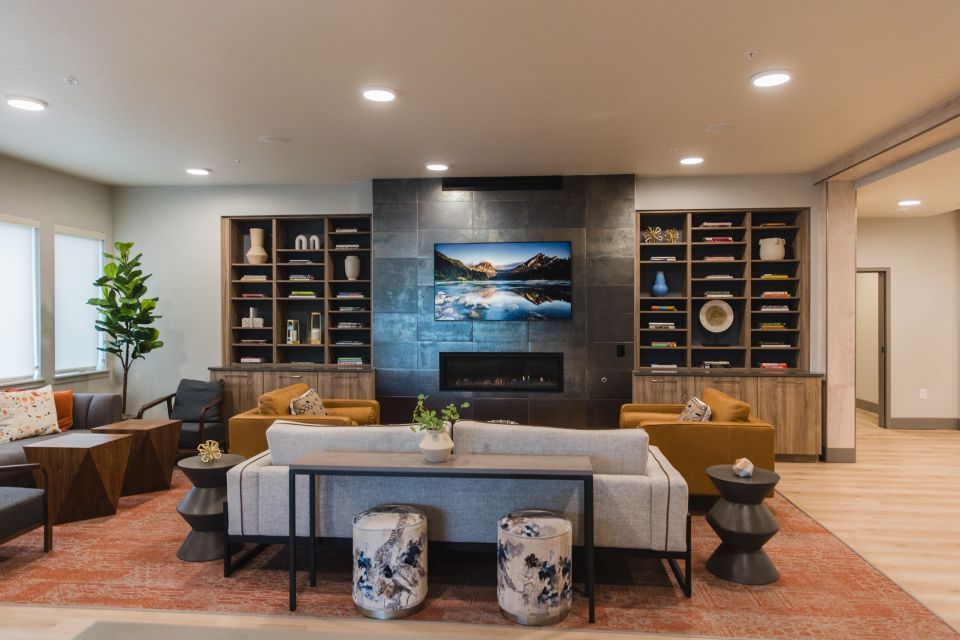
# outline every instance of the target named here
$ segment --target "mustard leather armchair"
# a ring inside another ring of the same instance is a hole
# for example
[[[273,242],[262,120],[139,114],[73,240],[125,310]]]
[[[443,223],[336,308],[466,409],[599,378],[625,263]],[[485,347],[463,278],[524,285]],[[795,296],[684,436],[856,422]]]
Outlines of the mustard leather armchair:
[[[690,495],[715,496],[719,494],[706,474],[706,467],[717,464],[732,464],[738,458],[747,457],[758,467],[774,470],[775,428],[751,415],[747,421],[682,422],[678,418],[685,405],[677,404],[626,404],[621,407],[620,428],[642,428],[648,433],[650,445],[657,446],[688,483]]]

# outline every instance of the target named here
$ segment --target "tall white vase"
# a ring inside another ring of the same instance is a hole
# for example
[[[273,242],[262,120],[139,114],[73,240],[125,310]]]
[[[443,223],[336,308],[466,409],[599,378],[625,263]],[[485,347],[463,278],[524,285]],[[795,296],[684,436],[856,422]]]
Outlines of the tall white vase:
[[[251,245],[246,255],[247,259],[250,264],[263,264],[267,262],[268,256],[264,246],[264,229],[260,228],[250,228],[250,241]]]
[[[359,277],[361,268],[359,256],[351,255],[345,258],[344,266],[345,268],[345,273],[348,280],[357,280]]]

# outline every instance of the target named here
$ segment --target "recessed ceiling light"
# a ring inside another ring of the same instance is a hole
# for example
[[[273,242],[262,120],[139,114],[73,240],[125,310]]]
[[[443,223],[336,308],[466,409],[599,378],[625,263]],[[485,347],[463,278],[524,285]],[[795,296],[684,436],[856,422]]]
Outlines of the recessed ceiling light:
[[[445,171],[449,169],[449,165],[442,163],[428,163],[425,165],[427,170],[440,172]]]
[[[266,144],[288,144],[292,142],[292,139],[288,137],[276,135],[263,135],[258,137],[259,141]]]
[[[680,164],[689,166],[702,164],[705,160],[701,157],[695,156],[689,156],[680,159]]]
[[[396,99],[396,92],[388,88],[382,87],[371,87],[363,90],[362,94],[365,99],[375,102],[390,102]]]
[[[912,199],[908,199],[906,200],[902,200],[898,202],[898,206],[907,207],[916,206],[922,204],[922,200]]]
[[[6,101],[9,106],[18,109],[28,111],[43,111],[48,106],[46,102],[40,99],[22,96],[16,96],[8,95],[6,97]]]
[[[207,176],[214,172],[208,168],[196,167],[188,168],[185,170],[188,174],[196,176]]]
[[[754,86],[762,88],[775,87],[788,83],[791,79],[791,74],[785,70],[767,70],[752,76],[751,81]]]

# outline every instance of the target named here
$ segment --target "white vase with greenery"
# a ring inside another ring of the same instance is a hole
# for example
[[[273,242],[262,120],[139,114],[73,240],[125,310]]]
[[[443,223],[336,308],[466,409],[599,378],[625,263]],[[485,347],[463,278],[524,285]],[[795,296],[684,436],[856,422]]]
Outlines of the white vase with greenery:
[[[428,409],[425,405],[426,396],[420,393],[413,414],[413,423],[410,430],[421,433],[419,448],[426,461],[432,463],[446,462],[451,454],[454,444],[450,436],[450,431],[454,423],[460,419],[459,409],[464,409],[470,406],[468,402],[464,402],[458,407],[452,403],[447,405],[438,416],[436,411]]]

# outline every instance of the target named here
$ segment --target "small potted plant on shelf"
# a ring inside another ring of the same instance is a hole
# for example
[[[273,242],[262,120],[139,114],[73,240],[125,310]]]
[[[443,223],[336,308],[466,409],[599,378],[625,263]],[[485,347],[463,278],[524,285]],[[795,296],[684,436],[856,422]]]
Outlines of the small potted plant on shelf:
[[[411,425],[411,430],[422,434],[419,446],[422,453],[427,462],[435,463],[447,461],[454,445],[449,433],[450,429],[455,422],[460,419],[459,409],[464,409],[470,406],[468,402],[464,402],[458,407],[452,403],[443,408],[439,417],[435,410],[428,409],[425,405],[426,395],[419,394],[412,418],[415,424]]]

